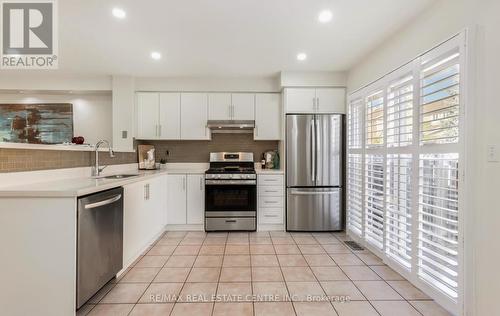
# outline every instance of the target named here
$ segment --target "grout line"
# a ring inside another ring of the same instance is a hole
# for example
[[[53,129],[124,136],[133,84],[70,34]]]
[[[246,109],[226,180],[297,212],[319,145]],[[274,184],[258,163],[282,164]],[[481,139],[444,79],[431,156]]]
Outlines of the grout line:
[[[130,315],[142,297],[151,285],[155,279],[162,269],[161,267],[146,287],[139,297],[137,301],[133,306],[129,313],[126,315]],[[157,245],[158,241],[162,239],[166,234],[167,233],[164,233],[155,240],[151,246],[153,247],[153,246]],[[135,267],[135,266],[139,261],[135,260],[134,264],[131,269]],[[178,245],[176,246],[175,247],[173,251],[172,249],[172,254],[174,252]],[[149,252],[149,250],[146,254],[141,257],[141,259]],[[165,265],[166,261],[164,264]],[[128,273],[131,271],[127,272]]]
[[[419,301],[436,302],[430,298],[426,299],[407,299],[395,288],[386,280],[381,276],[369,265],[364,261],[354,252],[350,250],[350,254],[354,254],[359,259],[363,262],[363,265],[354,265],[360,267],[366,267],[375,274],[380,277],[380,280],[357,280],[360,281],[365,281],[378,282],[382,281],[401,296],[402,300],[373,300],[373,302],[381,301],[396,302],[405,302],[411,306],[417,313],[421,315],[421,313],[410,301]],[[179,303],[180,294],[185,287],[187,279],[192,272],[196,262],[200,254],[202,246],[212,246],[223,245],[221,244],[204,244],[209,234],[205,234],[201,243],[196,245],[186,245],[189,246],[199,246],[198,252],[194,255],[185,255],[188,256],[195,256],[195,260],[191,266],[190,270],[185,279],[179,292],[179,295],[174,302],[164,302],[174,304],[169,314],[172,315],[175,305]],[[322,255],[326,254],[346,276],[349,281],[350,281],[366,300],[367,301],[355,301],[358,302],[367,302],[380,316],[380,313],[355,283],[344,271],[341,266],[337,264],[331,254],[327,252],[324,246],[329,244],[320,244],[316,237],[311,234],[311,235],[317,243],[313,245],[318,245],[326,252],[321,254],[309,254],[312,255]],[[268,232],[267,237],[262,237],[271,239],[271,245],[274,251],[274,255],[278,263],[286,290],[286,298],[291,300],[284,300],[283,302],[291,303],[295,314],[297,314],[293,300],[290,299],[290,291],[282,269],[283,268],[278,258],[278,254],[276,250],[276,246],[285,245],[293,245],[291,244],[275,244],[270,233]],[[163,256],[167,256],[167,259],[148,285],[139,297],[136,303],[132,303],[133,307],[128,314],[129,315],[139,303],[138,303],[140,299],[151,285],[162,269],[166,268],[167,263],[171,258],[184,239],[187,238],[189,232],[185,232],[185,235],[178,241],[176,245],[167,245],[170,246],[174,246],[170,255],[160,255]],[[276,236],[282,238],[291,238],[295,247],[299,249],[300,256],[306,261],[308,269],[312,272],[315,279],[325,294],[326,294],[325,289],[315,274],[310,265],[305,259],[304,254],[297,243],[293,235],[286,233],[289,235],[280,236]],[[226,256],[226,251],[230,234],[226,234],[223,246],[222,259],[221,266],[219,267],[219,274],[215,293],[218,294],[220,285],[224,260]],[[120,282],[110,283],[111,285],[110,289],[103,295],[101,299],[94,304],[86,303],[88,306],[92,305],[87,314],[91,312],[97,305],[107,304],[112,305],[119,305],[125,303],[101,303],[102,301]],[[247,233],[247,241],[244,245],[248,247],[248,251],[250,259],[250,284],[252,298],[254,293],[253,287],[254,283],[253,276],[253,268],[252,255],[250,251],[250,235]],[[134,268],[136,268],[137,263],[146,256],[148,256],[148,250],[144,255],[140,255],[134,262],[134,263],[123,277]],[[150,247],[151,248],[158,244],[158,242],[166,236],[168,232],[165,232],[153,242]],[[256,301],[252,299],[251,302],[246,301],[241,303],[251,303],[253,310],[253,315],[255,316],[255,305]],[[339,241],[341,245],[345,246],[345,242],[334,235],[332,233],[331,236]],[[215,300],[210,303],[212,303],[211,315],[215,312]],[[331,300],[329,304],[333,307],[334,311],[339,314]],[[402,281],[407,281],[413,286],[406,278],[402,277]],[[369,254],[374,254],[368,250],[364,250]],[[304,244],[306,247],[314,244]],[[132,282],[135,283],[148,283],[146,282]],[[232,245],[243,245],[243,244],[229,244]],[[334,266],[324,266],[327,267],[336,267]],[[388,267],[386,264],[381,265]],[[158,282],[162,284],[166,282]]]
[[[280,264],[277,252],[274,243],[271,237],[271,240],[273,247],[275,251],[278,262],[278,265],[282,275],[284,286],[285,284],[286,292],[287,292],[285,298],[284,302],[287,302],[288,299],[290,299],[290,301],[289,301],[292,306],[293,312],[294,310],[295,315],[297,315],[297,312],[294,305],[292,300],[291,300],[291,296],[290,292],[288,288],[288,285],[284,276],[284,275],[281,264]],[[295,244],[295,241],[292,237],[292,239],[294,242]],[[291,237],[291,233],[289,236]]]
[[[366,298],[366,303],[367,301],[369,305],[370,304],[377,314],[381,315],[380,313],[375,307],[368,299],[365,295],[359,288],[355,283],[344,271],[340,265],[337,266],[341,269],[341,270],[352,283],[361,294],[362,295]],[[345,246],[345,245],[343,241],[340,242]],[[362,260],[363,264],[365,263]]]
[[[222,269],[225,258],[225,251],[227,243],[228,234],[225,238],[224,247],[222,254],[222,259],[220,268],[219,275],[218,279],[215,293],[216,297],[216,299],[219,291],[219,289],[220,281],[222,273]],[[213,315],[215,310],[215,306],[216,302],[214,300],[212,308],[211,315]],[[201,248],[200,249],[201,251]]]

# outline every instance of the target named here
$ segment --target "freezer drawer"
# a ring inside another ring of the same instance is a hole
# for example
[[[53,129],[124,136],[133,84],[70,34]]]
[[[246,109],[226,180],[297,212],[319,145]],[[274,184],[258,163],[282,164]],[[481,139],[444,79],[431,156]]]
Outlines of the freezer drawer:
[[[342,189],[338,188],[287,188],[287,231],[335,231],[343,229],[342,194]]]

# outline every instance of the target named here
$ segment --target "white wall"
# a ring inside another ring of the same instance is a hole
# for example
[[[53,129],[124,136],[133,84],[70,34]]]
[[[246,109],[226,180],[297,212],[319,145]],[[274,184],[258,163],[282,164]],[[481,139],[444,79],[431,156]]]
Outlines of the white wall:
[[[313,87],[324,86],[333,87],[345,87],[347,82],[347,72],[314,71],[310,72],[298,71],[283,71],[280,75],[280,83],[281,87]]]
[[[279,77],[259,78],[250,77],[246,78],[194,78],[182,77],[178,78],[147,77],[135,77],[135,87],[136,91],[204,91],[208,92],[213,91],[221,91],[236,92],[240,91],[259,92],[280,92]]]
[[[113,111],[113,146],[116,151],[133,151],[133,142],[135,122],[136,118],[135,113],[135,85],[133,77],[123,76],[113,76],[112,83],[112,87],[113,91],[112,95]],[[122,135],[125,130],[127,133],[127,137],[123,139]]]
[[[2,70],[0,73],[0,90],[32,90],[37,91],[46,90],[63,91],[61,90],[83,91],[111,91],[111,76],[97,76],[75,75],[61,74],[39,70],[29,71],[10,70],[8,71]]]
[[[467,166],[466,185],[469,192],[467,196],[464,222],[466,231],[465,242],[466,248],[465,259],[466,277],[466,315],[496,315],[500,307],[498,296],[500,292],[500,246],[498,233],[500,229],[500,207],[498,203],[498,195],[500,191],[500,163],[486,161],[486,149],[488,144],[500,145],[500,107],[498,93],[500,85],[500,0],[441,0],[406,27],[387,40],[365,57],[348,73],[348,90],[353,91],[373,81],[465,28],[469,28],[471,37],[475,39],[469,49],[471,53],[469,62],[470,78],[473,79],[466,108],[467,123],[466,132],[467,151],[466,162]]]
[[[18,93],[14,94],[0,93],[0,103],[46,103],[50,102],[59,103],[73,103],[74,136],[84,136],[85,142],[94,144],[100,139],[112,140],[112,103],[110,94],[38,94]]]

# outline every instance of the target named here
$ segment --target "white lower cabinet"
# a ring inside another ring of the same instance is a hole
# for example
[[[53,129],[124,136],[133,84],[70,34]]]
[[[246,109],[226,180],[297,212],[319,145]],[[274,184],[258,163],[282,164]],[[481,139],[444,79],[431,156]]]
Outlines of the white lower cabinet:
[[[203,224],[204,214],[204,200],[205,196],[204,179],[204,174],[172,174],[167,176],[168,180],[167,214],[167,224],[171,225]]]
[[[284,222],[284,199],[283,174],[277,174],[269,175],[259,174],[257,184],[258,182],[258,220],[259,224],[264,225],[268,224],[275,225],[282,225]]]
[[[182,174],[173,174],[171,175],[167,175],[168,182],[167,195],[167,224],[186,224],[186,184],[186,175]]]
[[[147,247],[152,240],[164,229],[166,222],[166,215],[165,208],[167,201],[164,193],[167,188],[166,176],[160,176],[151,179],[126,185],[124,187],[123,249],[123,258],[124,266],[130,264],[137,256],[142,251]]]
[[[204,220],[204,205],[205,195],[204,174],[188,174],[187,177],[187,224],[203,224]]]

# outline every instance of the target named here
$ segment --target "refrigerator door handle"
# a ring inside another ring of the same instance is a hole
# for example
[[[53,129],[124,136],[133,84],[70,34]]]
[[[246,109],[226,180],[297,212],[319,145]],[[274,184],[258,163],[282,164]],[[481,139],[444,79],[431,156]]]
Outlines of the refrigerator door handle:
[[[315,135],[315,119],[314,117],[311,121],[310,145],[311,157],[311,179],[313,183],[315,182],[316,168],[316,158]]]
[[[314,154],[315,162],[315,177],[314,177],[316,182],[319,182],[318,169],[318,157],[321,152],[320,141],[319,142],[320,128],[319,119],[316,115],[314,120],[315,122],[315,145],[314,143],[315,149],[315,156]]]

